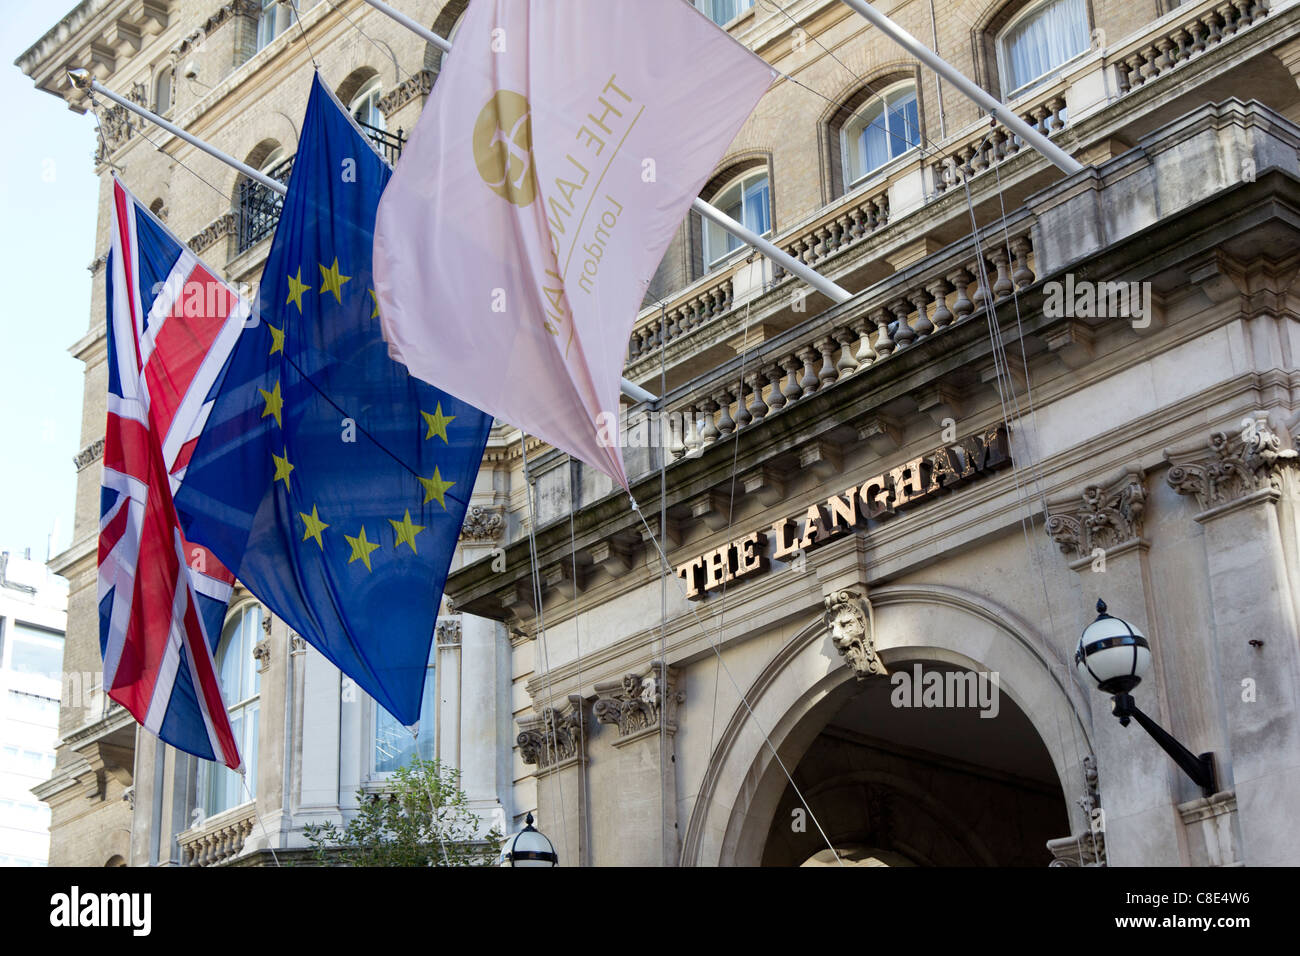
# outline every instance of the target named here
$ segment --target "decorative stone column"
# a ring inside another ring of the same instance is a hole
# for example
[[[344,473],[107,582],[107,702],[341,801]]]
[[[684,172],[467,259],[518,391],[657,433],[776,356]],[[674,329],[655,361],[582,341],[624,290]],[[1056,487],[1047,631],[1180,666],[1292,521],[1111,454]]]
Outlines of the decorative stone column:
[[[1079,577],[1087,609],[1102,595],[1111,607],[1150,638],[1153,661],[1152,672],[1138,690],[1143,709],[1178,738],[1180,728],[1171,724],[1148,558],[1150,544],[1142,534],[1147,495],[1144,470],[1130,466],[1108,483],[1089,485],[1079,494],[1048,503],[1046,529]],[[1105,799],[1104,840],[1109,866],[1186,865],[1176,807],[1179,798],[1175,776],[1181,772],[1150,737],[1133,727],[1125,728],[1109,714],[1109,703],[1092,685],[1081,689],[1092,705],[1094,741],[1100,794]],[[1197,741],[1183,741],[1196,752],[1210,748],[1193,746]]]
[[[593,821],[593,861],[596,865],[675,866],[679,860],[675,744],[677,706],[684,700],[677,671],[656,660],[644,671],[626,674],[620,680],[595,684],[594,716],[599,723],[617,728],[617,736],[610,741],[614,752],[598,762],[592,784],[600,789],[602,806],[616,807],[618,811]]]
[[[1294,825],[1296,793],[1300,791],[1300,705],[1296,702],[1300,678],[1300,651],[1297,647],[1296,513],[1297,457],[1261,412],[1244,420],[1238,432],[1217,431],[1201,447],[1164,452],[1171,466],[1166,479],[1175,492],[1193,498],[1198,509],[1193,519],[1202,526],[1210,596],[1212,638],[1217,652],[1217,682],[1225,713],[1229,745],[1218,766],[1221,787],[1234,789],[1241,838],[1241,862],[1253,866],[1292,862],[1300,851],[1300,833]]]
[[[542,707],[536,716],[519,721],[519,733],[516,740],[523,763],[536,766],[538,817],[538,828],[548,835],[560,856],[560,865],[581,866],[590,864],[588,828],[587,759],[587,735],[591,728],[585,700],[577,695],[571,695],[560,708]]]

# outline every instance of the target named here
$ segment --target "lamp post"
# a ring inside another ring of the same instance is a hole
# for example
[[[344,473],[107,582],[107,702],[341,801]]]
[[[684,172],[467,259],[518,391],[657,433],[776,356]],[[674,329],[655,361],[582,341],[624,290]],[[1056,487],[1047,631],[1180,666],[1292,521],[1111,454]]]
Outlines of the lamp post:
[[[1144,635],[1125,620],[1108,615],[1106,603],[1099,599],[1096,606],[1098,617],[1083,631],[1075,651],[1075,663],[1081,677],[1091,678],[1102,692],[1112,694],[1112,712],[1126,728],[1134,718],[1201,789],[1204,796],[1209,797],[1218,790],[1212,753],[1193,754],[1146,714],[1138,708],[1130,692],[1141,682],[1151,663],[1150,647]]]
[[[510,866],[533,867],[558,865],[558,856],[551,841],[533,826],[534,818],[530,812],[526,817],[524,828],[509,838],[503,846],[499,863],[501,867]]]

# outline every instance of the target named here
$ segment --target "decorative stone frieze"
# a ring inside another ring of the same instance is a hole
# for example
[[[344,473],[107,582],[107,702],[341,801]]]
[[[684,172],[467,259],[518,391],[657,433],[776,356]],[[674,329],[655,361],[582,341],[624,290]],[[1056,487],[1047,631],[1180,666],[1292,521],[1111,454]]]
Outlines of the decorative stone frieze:
[[[102,457],[104,448],[104,440],[100,439],[87,446],[72,459],[77,472],[79,472]]]
[[[621,739],[632,738],[651,731],[658,732],[662,728],[665,733],[674,734],[677,728],[675,717],[678,705],[684,700],[684,694],[677,689],[677,672],[661,662],[654,662],[645,674],[634,673],[626,674],[618,681],[595,684],[597,699],[593,707],[593,715],[599,723],[617,725]]]
[[[1142,523],[1147,495],[1144,484],[1145,472],[1140,468],[1127,468],[1108,485],[1095,484],[1087,486],[1072,509],[1069,502],[1050,504],[1045,529],[1067,557],[1089,559],[1098,548],[1107,551],[1142,539]]]
[[[426,96],[430,93],[436,74],[428,69],[422,69],[408,78],[388,93],[379,99],[378,106],[386,119],[393,113],[417,97]]]
[[[235,233],[237,226],[236,215],[232,212],[227,212],[216,219],[201,231],[189,240],[189,246],[195,253],[200,255],[219,240],[224,237]]]
[[[173,61],[177,61],[195,49],[208,37],[220,27],[236,17],[243,16],[255,20],[261,16],[261,4],[253,0],[232,0],[220,7],[203,22],[202,26],[192,32],[174,48],[168,52]]]
[[[475,505],[470,508],[460,531],[460,540],[475,541],[488,541],[500,539],[505,532],[505,519],[500,509],[489,509]]]
[[[871,676],[885,676],[888,672],[884,664],[877,655],[874,640],[874,627],[868,604],[861,594],[852,590],[839,590],[824,599],[824,618],[837,650],[853,670],[858,680],[862,681]]]
[[[1297,463],[1297,451],[1284,447],[1283,438],[1272,430],[1264,413],[1257,413],[1243,420],[1241,429],[1235,432],[1219,431],[1212,434],[1205,446],[1187,451],[1165,450],[1164,456],[1171,466],[1166,477],[1168,483],[1178,494],[1195,496],[1200,509],[1204,511],[1231,504],[1256,492],[1267,490],[1280,491],[1282,469]]]
[[[585,703],[576,696],[570,698],[569,703],[560,708],[544,707],[537,716],[519,721],[520,732],[516,739],[524,763],[546,769],[583,756],[584,718]]]

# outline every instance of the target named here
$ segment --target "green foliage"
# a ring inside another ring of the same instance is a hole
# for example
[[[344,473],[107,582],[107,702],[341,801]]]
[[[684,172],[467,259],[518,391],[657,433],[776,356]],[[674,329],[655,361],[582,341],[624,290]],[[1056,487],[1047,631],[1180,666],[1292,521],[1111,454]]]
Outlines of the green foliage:
[[[369,866],[458,866],[494,864],[503,836],[496,828],[480,836],[480,818],[469,811],[467,800],[460,786],[460,771],[442,767],[440,762],[417,759],[392,773],[381,792],[358,792],[360,807],[356,816],[341,829],[332,822],[321,825],[309,824],[303,829],[318,862],[328,865]]]

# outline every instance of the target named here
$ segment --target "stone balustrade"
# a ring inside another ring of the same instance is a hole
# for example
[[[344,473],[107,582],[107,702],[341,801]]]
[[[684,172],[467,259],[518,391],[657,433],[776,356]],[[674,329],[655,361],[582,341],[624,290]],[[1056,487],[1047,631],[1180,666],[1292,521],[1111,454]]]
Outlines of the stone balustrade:
[[[1000,228],[984,230],[978,255],[971,255],[965,243],[950,256],[940,256],[922,272],[892,277],[868,292],[868,301],[840,323],[810,323],[763,344],[746,358],[743,375],[712,376],[672,402],[669,421],[684,423],[669,438],[669,451],[675,459],[691,455],[747,426],[768,418],[851,376],[864,374],[892,356],[917,346],[959,323],[984,316],[987,307],[1036,282],[1030,221],[1023,217],[1005,236]]]
[[[232,859],[241,853],[248,837],[252,834],[255,824],[255,815],[251,806],[246,815],[213,825],[204,824],[182,834],[178,838],[183,866],[211,866]]]
[[[1027,148],[1020,138],[1001,126],[990,129],[983,127],[963,143],[943,144],[944,156],[941,160],[930,162],[933,194],[940,195],[953,188],[961,185],[1018,154]],[[1068,122],[1064,83],[1057,83],[1041,92],[1020,115],[1036,131],[1049,136],[1064,128]]]
[[[1268,0],[1211,0],[1199,4],[1191,5],[1177,24],[1138,39],[1107,56],[1106,64],[1114,70],[1120,93],[1125,94],[1139,87],[1214,48],[1268,16],[1270,9]]]

